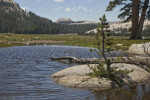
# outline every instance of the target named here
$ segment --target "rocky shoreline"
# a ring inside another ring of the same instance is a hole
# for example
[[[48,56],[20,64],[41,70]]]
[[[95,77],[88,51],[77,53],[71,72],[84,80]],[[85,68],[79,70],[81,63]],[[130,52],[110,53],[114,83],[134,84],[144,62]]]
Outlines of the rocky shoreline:
[[[87,66],[89,65],[77,65],[79,66],[75,66],[62,70],[51,75],[51,78],[60,85],[72,88],[77,88],[92,89],[96,89],[101,90],[110,89],[115,87],[119,87],[119,85],[113,81],[106,78],[102,78],[92,77],[87,74],[92,72],[92,70]],[[150,64],[149,59],[150,61],[150,57],[135,56],[133,57],[124,57],[124,60],[121,61],[116,63],[115,60],[116,58],[114,57],[111,59],[113,63],[111,66],[112,67],[117,67],[117,70],[130,70],[128,71],[134,70],[125,76],[127,77],[121,77],[121,78],[123,81],[124,86],[129,85],[135,85],[139,83],[143,83],[149,80],[150,78],[150,74],[147,70],[145,66],[147,65],[145,64]],[[50,60],[64,60],[62,61],[67,60],[72,63],[73,62],[85,64],[85,62],[92,62],[89,64],[94,65],[95,65],[98,60],[101,61],[104,59],[92,58],[94,59],[87,59],[79,58],[79,59],[72,57],[63,57],[61,58],[53,58]],[[143,53],[143,44],[134,44],[129,48],[128,52],[131,53],[139,55],[145,53],[145,50]],[[148,44],[144,44],[146,52],[149,53],[150,53],[150,43],[146,43]],[[148,62],[145,60],[148,59]],[[138,50],[137,48],[136,46],[138,46]]]
[[[79,66],[74,66],[60,71],[56,73],[51,75],[52,79],[60,85],[72,88],[76,88],[93,89],[97,89],[101,90],[110,89],[115,87],[119,87],[118,84],[110,80],[105,78],[101,78],[93,77],[86,75],[91,72],[93,71],[86,65],[77,65]],[[121,63],[116,64],[112,64],[111,68],[112,67],[114,67],[114,66],[118,68],[119,71],[119,69],[124,70],[133,70],[133,72],[131,72],[126,76],[128,77],[122,78],[124,81],[124,83],[122,84],[127,85],[136,85],[134,84],[145,82],[150,79],[150,73],[141,68],[136,65],[127,64],[123,63]]]

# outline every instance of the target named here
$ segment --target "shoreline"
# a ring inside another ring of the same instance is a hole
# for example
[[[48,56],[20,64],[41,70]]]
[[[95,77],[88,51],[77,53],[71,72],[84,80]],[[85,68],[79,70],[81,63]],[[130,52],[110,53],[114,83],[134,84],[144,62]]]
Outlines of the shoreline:
[[[96,40],[94,36],[75,35],[71,34],[54,35],[46,34],[21,34],[5,33],[0,33],[0,47],[5,47],[16,46],[31,45],[38,44],[42,45],[47,44],[56,44],[73,46],[90,47],[96,47]],[[128,50],[129,47],[133,44],[138,44],[148,42],[150,42],[150,39],[140,40],[126,40],[130,37],[121,36],[123,37],[117,36],[111,36],[110,38],[110,42],[112,43],[111,47],[112,47],[117,51],[124,51]]]

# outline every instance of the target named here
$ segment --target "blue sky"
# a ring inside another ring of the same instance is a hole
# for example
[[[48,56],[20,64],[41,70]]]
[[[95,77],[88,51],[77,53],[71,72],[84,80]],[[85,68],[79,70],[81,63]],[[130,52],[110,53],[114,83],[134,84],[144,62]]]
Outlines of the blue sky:
[[[99,21],[99,17],[100,17],[105,13],[107,17],[108,21],[116,21],[118,20],[117,16],[119,13],[119,9],[117,8],[112,12],[105,12],[106,8],[109,3],[110,0],[13,0],[16,2],[24,9],[27,9],[27,11],[31,11],[43,17],[45,17],[51,19],[53,21],[55,21],[60,18],[70,18],[74,21],[88,20],[89,21]]]

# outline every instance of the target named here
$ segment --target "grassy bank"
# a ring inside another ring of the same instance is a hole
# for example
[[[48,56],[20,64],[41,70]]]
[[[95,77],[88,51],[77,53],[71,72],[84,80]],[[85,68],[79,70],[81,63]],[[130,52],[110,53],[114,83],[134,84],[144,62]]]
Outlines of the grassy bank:
[[[51,44],[59,44],[66,45],[81,46],[90,47],[94,47],[96,46],[95,41],[96,43],[96,39],[92,36],[88,36],[72,35],[36,35],[22,34],[18,34],[4,33],[0,33],[0,47],[8,47],[12,46],[29,45],[36,45],[36,44],[38,45],[43,44],[41,45],[45,44],[46,45]],[[118,37],[114,36],[116,37],[111,37],[112,48],[113,47],[119,49],[125,50],[129,48],[128,47],[132,45],[133,44],[138,43],[136,44],[141,43],[150,42],[150,39],[140,40],[129,40],[128,41],[129,37]],[[122,44],[124,45],[120,47],[116,45],[118,44]]]

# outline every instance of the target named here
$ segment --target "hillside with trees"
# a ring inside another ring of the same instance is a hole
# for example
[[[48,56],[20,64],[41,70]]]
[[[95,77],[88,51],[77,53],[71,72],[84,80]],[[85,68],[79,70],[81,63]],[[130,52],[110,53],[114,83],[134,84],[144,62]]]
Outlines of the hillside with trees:
[[[55,34],[64,33],[62,34],[75,33],[82,34],[89,30],[97,27],[97,25],[66,25],[62,25],[55,23],[54,23],[50,20],[46,18],[42,17],[41,17],[30,11],[28,12],[23,10],[18,4],[11,0],[0,0],[0,33],[9,33],[26,34]]]

